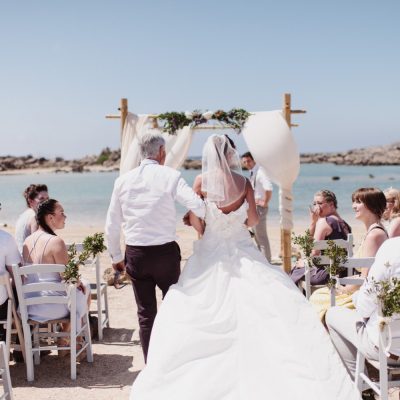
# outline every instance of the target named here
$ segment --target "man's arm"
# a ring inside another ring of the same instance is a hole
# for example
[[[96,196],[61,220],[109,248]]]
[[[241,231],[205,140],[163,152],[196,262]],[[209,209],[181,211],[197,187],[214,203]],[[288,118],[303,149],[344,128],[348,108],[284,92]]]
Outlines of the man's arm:
[[[184,180],[183,178],[179,178],[177,185],[176,192],[176,199],[180,204],[184,206],[190,210],[198,217],[204,219],[205,213],[205,206],[204,202],[193,190]]]
[[[272,197],[272,191],[268,190],[264,192],[264,196],[260,199],[258,199],[256,204],[259,206],[264,207],[264,208],[267,207]]]
[[[393,250],[398,253],[399,250],[395,248],[392,250],[390,249],[391,245],[388,240],[382,244],[382,245],[378,251],[373,265],[372,265],[367,277],[360,289],[356,299],[356,309],[358,313],[362,318],[367,319],[377,310],[376,295],[370,292],[373,286],[373,281],[377,282],[388,278],[389,274],[389,267]]]
[[[21,265],[21,256],[18,249],[17,245],[13,237],[10,235],[8,240],[6,253],[5,258],[5,266],[6,270],[10,273],[11,277],[13,277],[12,269],[12,265],[15,264]]]
[[[119,196],[119,189],[116,182],[113,191],[107,215],[105,228],[106,240],[106,244],[115,269],[115,265],[120,265],[124,258],[121,251],[120,244],[121,226],[123,221],[122,212]]]
[[[257,172],[256,181],[257,179],[256,186],[259,185],[264,189],[264,194],[262,198],[256,201],[256,205],[263,207],[268,207],[268,205],[272,197],[273,186],[262,167],[260,167]]]

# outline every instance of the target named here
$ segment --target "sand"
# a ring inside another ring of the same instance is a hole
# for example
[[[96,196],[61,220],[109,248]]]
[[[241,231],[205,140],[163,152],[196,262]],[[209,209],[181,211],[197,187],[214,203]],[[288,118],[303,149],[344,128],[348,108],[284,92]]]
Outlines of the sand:
[[[144,365],[138,334],[138,324],[136,314],[136,306],[131,285],[118,290],[110,286],[108,291],[110,314],[110,328],[104,329],[104,340],[100,342],[93,342],[94,361],[92,365],[83,360],[77,367],[78,375],[76,381],[71,381],[69,357],[58,357],[56,353],[43,357],[40,365],[35,366],[35,381],[31,383],[26,382],[26,370],[24,364],[11,362],[10,371],[15,399],[46,399],[69,400],[73,398],[78,400],[91,399],[128,399],[132,383],[137,375]],[[181,247],[183,260],[182,266],[192,252],[193,241],[197,239],[196,233],[191,229],[178,224],[178,241]],[[80,242],[87,235],[102,231],[102,227],[85,229],[69,227],[59,233],[67,243]],[[277,255],[279,251],[280,230],[278,226],[270,226],[269,233],[273,257]],[[94,268],[82,269],[82,275],[93,282],[95,281],[95,273]],[[101,265],[102,271],[111,265],[110,260],[107,254],[103,254],[101,258]],[[362,226],[356,227],[354,233],[356,242],[359,242],[362,232]],[[299,225],[295,227],[295,233],[303,233],[307,226]],[[11,233],[13,228],[7,228]]]

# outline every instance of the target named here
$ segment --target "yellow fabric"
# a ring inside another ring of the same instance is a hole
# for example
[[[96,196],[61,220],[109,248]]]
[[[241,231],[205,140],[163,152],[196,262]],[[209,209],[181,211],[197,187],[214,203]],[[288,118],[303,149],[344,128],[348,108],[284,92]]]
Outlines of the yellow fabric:
[[[324,321],[326,312],[330,307],[330,298],[331,294],[329,288],[325,286],[325,287],[318,289],[314,291],[309,300],[320,317],[321,321]],[[356,309],[352,301],[352,295],[360,288],[353,288],[350,293],[337,294],[335,297],[336,306],[342,306],[351,309]],[[363,258],[363,240],[355,254],[356,258]]]
[[[325,315],[327,311],[330,307],[330,298],[331,294],[328,287],[324,287],[314,291],[310,298],[310,301],[314,308],[318,313],[321,321],[324,321]],[[350,294],[344,293],[346,294],[339,294],[335,296],[336,302],[336,306],[343,306],[350,309],[355,309],[354,305],[352,301],[352,293]]]

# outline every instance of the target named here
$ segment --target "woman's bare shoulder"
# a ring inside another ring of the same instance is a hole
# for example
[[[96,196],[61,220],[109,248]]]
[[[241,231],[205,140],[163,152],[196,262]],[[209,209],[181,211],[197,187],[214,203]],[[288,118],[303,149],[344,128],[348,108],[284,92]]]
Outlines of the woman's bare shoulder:
[[[61,237],[57,236],[53,236],[50,240],[48,244],[48,247],[54,250],[65,250],[66,252],[66,245],[64,241]]]

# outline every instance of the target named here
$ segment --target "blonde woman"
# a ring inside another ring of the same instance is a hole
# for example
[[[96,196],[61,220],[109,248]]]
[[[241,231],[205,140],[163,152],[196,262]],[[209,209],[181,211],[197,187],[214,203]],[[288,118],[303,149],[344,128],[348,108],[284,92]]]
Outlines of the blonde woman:
[[[388,233],[390,238],[400,236],[400,191],[392,187],[384,191],[385,196],[387,204],[386,209],[384,215],[384,219],[389,222],[388,229]]]

